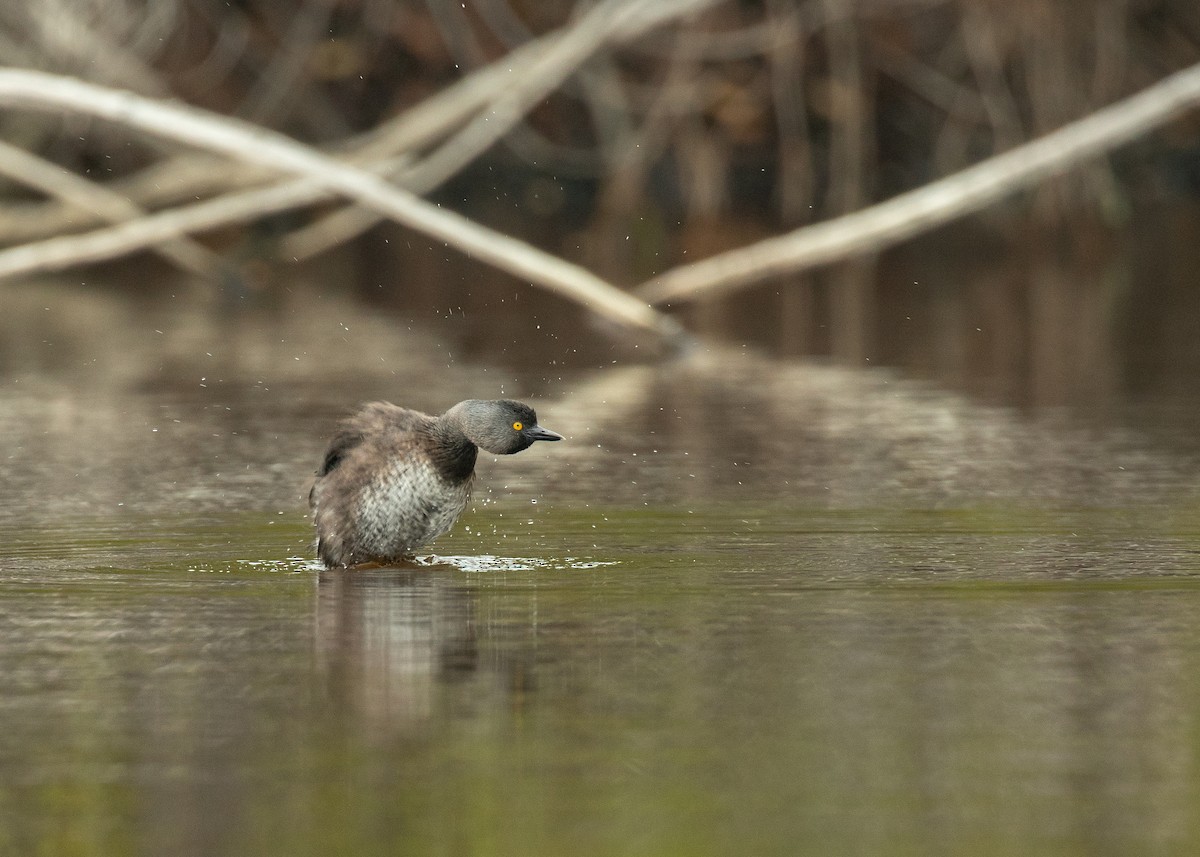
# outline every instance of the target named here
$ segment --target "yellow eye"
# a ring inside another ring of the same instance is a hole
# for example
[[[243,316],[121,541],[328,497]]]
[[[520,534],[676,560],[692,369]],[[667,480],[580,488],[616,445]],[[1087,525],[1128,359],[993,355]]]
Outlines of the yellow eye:
[[[523,429],[523,423],[519,421],[512,423],[513,430],[520,431]]]

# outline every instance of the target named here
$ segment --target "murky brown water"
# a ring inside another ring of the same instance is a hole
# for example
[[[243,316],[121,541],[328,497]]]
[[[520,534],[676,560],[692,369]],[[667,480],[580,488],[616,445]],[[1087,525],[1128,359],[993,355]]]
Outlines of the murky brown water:
[[[1109,854],[1188,854],[1200,849],[1200,744],[1200,547],[1193,406],[1176,399],[1097,420],[1077,411],[1023,412],[987,405],[888,373],[762,360],[740,351],[703,354],[673,365],[532,376],[462,363],[435,342],[338,304],[237,320],[44,291],[12,323],[0,389],[0,677],[0,854]],[[482,458],[476,506],[420,569],[329,573],[312,564],[303,495],[334,419],[357,401],[378,396],[437,410],[467,395],[531,397],[543,422],[570,439],[503,460]]]

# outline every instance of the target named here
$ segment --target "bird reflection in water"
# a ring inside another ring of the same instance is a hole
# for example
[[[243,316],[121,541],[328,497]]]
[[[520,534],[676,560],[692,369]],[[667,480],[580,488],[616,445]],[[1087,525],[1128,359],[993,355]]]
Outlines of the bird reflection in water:
[[[517,707],[532,686],[528,646],[498,647],[482,641],[487,653],[482,655],[477,588],[443,572],[451,569],[436,567],[386,568],[355,571],[324,571],[319,574],[316,596],[316,659],[332,703],[382,731],[401,731],[418,726],[435,716],[458,713],[459,706]]]

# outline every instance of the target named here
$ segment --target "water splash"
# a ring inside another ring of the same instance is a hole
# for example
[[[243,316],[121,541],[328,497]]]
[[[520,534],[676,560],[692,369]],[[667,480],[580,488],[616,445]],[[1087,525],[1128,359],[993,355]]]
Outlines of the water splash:
[[[569,557],[558,559],[551,559],[524,557],[508,557],[489,555],[459,556],[448,556],[431,555],[416,558],[417,564],[423,566],[452,566],[460,571],[472,573],[488,573],[514,571],[549,570],[587,570],[601,567],[618,565],[618,561],[603,561]]]

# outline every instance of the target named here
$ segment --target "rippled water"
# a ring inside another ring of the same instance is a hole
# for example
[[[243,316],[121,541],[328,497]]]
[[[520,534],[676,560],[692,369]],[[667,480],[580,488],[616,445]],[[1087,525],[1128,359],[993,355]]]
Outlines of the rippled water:
[[[528,379],[446,361],[435,389],[426,366],[404,361],[421,341],[365,333],[325,352],[311,324],[348,324],[345,314],[318,323],[171,339],[182,355],[166,359],[154,323],[128,331],[121,354],[90,369],[15,364],[0,384],[0,563],[0,854],[1128,854],[1188,854],[1200,849],[1200,685],[1200,530],[1189,406],[1097,422],[1067,413],[1016,414],[877,371],[853,371],[715,352],[672,365]],[[413,568],[326,573],[313,564],[303,494],[334,419],[360,399],[381,396],[435,410],[464,395],[532,395],[542,422],[569,438],[507,459],[482,458],[475,508]]]

